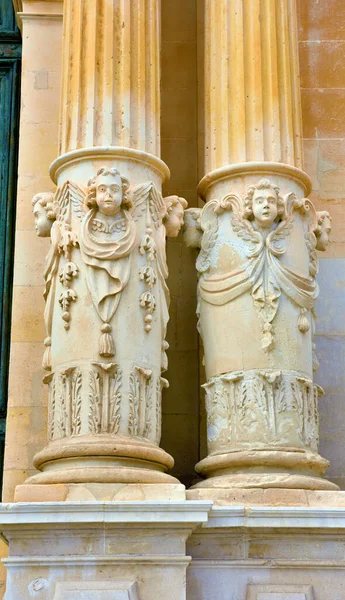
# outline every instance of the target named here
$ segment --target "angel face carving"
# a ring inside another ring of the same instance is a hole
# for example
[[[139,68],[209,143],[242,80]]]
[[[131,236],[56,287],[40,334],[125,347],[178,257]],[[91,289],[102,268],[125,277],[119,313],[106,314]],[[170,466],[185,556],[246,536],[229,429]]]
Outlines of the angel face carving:
[[[126,178],[122,177],[116,168],[107,169],[106,167],[99,169],[95,177],[89,181],[88,186],[90,191],[87,200],[87,204],[89,208],[93,208],[98,207],[98,212],[107,217],[114,217],[119,213],[121,206],[128,204],[128,200],[126,192],[128,188],[129,184]]]
[[[258,228],[270,229],[277,217],[283,214],[284,210],[284,206],[283,201],[279,194],[279,188],[271,183],[268,179],[262,179],[257,186],[251,186],[248,191],[248,194],[245,200],[245,212],[244,216],[248,219],[253,219]]]
[[[276,193],[272,189],[258,191],[258,190],[254,193],[252,205],[254,218],[261,226],[266,227],[271,227],[278,214],[277,199]]]
[[[316,248],[320,251],[325,251],[328,245],[330,240],[331,224],[331,217],[327,211],[320,211],[317,213],[318,221],[318,225],[315,231],[317,241]]]
[[[39,237],[49,237],[51,231],[52,225],[56,218],[56,215],[54,207],[54,194],[50,192],[45,192],[36,194],[32,199],[33,212],[35,220],[35,228],[36,232]]]
[[[169,237],[177,237],[183,225],[184,221],[184,210],[188,205],[186,200],[177,196],[171,196],[164,198],[167,208],[167,215],[164,220],[164,224],[166,229],[166,235]]]
[[[121,205],[123,197],[121,181],[120,176],[104,175],[97,178],[96,189],[96,201],[100,212],[108,216],[115,216]]]

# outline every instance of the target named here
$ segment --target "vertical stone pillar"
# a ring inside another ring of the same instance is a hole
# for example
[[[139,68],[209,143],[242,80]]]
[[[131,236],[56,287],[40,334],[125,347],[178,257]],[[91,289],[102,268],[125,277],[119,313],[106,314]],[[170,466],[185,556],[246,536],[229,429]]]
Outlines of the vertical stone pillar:
[[[63,79],[59,149],[61,154],[80,148],[104,146],[120,146],[144,151],[160,157],[160,2],[156,0],[135,0],[128,2],[121,0],[67,0],[64,12],[64,28]]]
[[[59,156],[51,166],[50,174],[57,187],[56,195],[39,193],[32,200],[38,235],[52,238],[45,269],[46,334],[43,364],[49,389],[49,445],[35,456],[34,466],[42,472],[28,479],[28,484],[129,483],[178,483],[165,472],[173,465],[173,458],[160,448],[162,389],[169,384],[161,375],[167,368],[165,336],[168,318],[169,294],[166,282],[165,236],[176,236],[183,222],[184,199],[173,196],[162,199],[162,183],[169,175],[168,167],[159,159],[160,149],[159,63],[160,57],[160,0],[65,0],[64,5],[64,24]]]
[[[205,385],[209,456],[197,464],[197,471],[208,479],[196,485],[190,497],[216,497],[215,488],[283,488],[336,489],[334,485],[322,478],[328,463],[318,455],[318,398],[323,391],[313,383],[313,354],[314,304],[318,291],[315,276],[317,272],[317,249],[325,249],[330,229],[329,215],[317,214],[311,202],[304,197],[310,192],[310,178],[302,171],[301,115],[297,50],[295,0],[221,0],[217,2],[205,0],[205,175],[199,185],[199,193],[206,203],[203,209],[190,209],[186,214],[186,240],[188,245],[201,248],[196,264],[199,276],[198,291],[199,329],[203,340],[207,381]]]
[[[239,0],[214,2],[205,0],[205,172],[210,173],[215,169],[233,164],[252,162],[278,162],[302,169],[302,133],[299,72],[297,50],[296,15],[295,0],[250,0],[246,3]],[[304,185],[309,185],[303,177]]]

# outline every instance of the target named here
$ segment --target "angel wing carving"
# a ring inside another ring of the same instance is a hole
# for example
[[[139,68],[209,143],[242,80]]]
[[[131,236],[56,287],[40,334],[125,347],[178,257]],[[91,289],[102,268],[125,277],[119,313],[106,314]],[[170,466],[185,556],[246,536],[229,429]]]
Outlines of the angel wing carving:
[[[260,233],[254,230],[252,224],[246,219],[239,215],[235,213],[231,219],[231,224],[233,229],[237,236],[244,240],[249,245],[247,253],[248,257],[254,257],[259,255],[264,245],[264,241]]]
[[[212,200],[204,206],[201,212],[200,219],[200,226],[203,233],[201,240],[201,249],[196,261],[196,267],[199,273],[204,273],[211,267],[211,251],[217,241],[218,229],[218,221],[217,208],[219,204],[216,200]]]
[[[153,182],[147,182],[134,187],[130,191],[130,197],[133,204],[132,215],[133,219],[137,221],[144,211],[148,202],[151,217],[156,229],[159,225],[166,214],[166,207],[162,196],[156,188]]]
[[[281,243],[289,233],[293,226],[294,220],[292,215],[287,215],[286,219],[284,219],[278,224],[277,228],[273,231],[267,236],[266,245],[275,256],[280,256],[285,253],[285,248]]]
[[[70,209],[72,208],[74,214],[81,220],[85,212],[85,199],[87,195],[87,189],[71,181],[66,181],[62,186],[57,189],[55,197],[55,201],[58,207],[57,214],[57,220],[61,222],[70,220]]]

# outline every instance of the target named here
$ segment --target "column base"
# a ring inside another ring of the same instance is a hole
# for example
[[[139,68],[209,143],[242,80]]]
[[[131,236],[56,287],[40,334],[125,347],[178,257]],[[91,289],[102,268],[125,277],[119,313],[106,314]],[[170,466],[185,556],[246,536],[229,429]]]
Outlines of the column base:
[[[214,491],[221,489],[279,488],[290,489],[321,490],[339,490],[338,486],[328,481],[322,477],[329,463],[318,454],[298,449],[266,448],[235,451],[224,454],[210,455],[196,465],[196,470],[207,479],[196,484],[192,489],[210,489]]]
[[[186,496],[187,500],[196,501],[205,500],[212,501],[215,506],[243,506],[247,507],[254,506],[263,507],[267,506],[288,507],[316,507],[325,508],[329,507],[338,508],[345,508],[345,491],[335,490],[324,490],[320,491],[316,490],[276,488],[256,488],[246,489],[234,488],[230,489],[222,488],[198,488],[194,487],[186,491]]]
[[[124,484],[81,483],[77,484],[25,484],[17,486],[15,492],[14,502],[28,502],[87,501],[180,501],[186,500],[185,486],[181,484]]]
[[[180,484],[177,479],[166,473],[167,470],[173,467],[174,462],[172,457],[159,447],[144,440],[122,437],[117,437],[105,434],[95,436],[89,435],[64,438],[52,442],[34,457],[34,466],[41,472],[29,478],[25,484],[62,484],[95,483],[107,484],[111,483],[132,484]]]

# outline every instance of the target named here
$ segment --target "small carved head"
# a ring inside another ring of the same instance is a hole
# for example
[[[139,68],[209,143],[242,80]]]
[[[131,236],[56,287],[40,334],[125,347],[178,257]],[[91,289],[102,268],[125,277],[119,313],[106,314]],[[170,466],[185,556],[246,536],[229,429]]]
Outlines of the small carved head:
[[[86,199],[86,203],[89,208],[93,208],[97,206],[100,212],[108,216],[116,216],[121,207],[128,209],[132,206],[127,194],[129,184],[128,180],[120,174],[116,168],[103,167],[97,171],[97,175],[88,182],[89,193]]]
[[[314,232],[317,240],[316,248],[321,251],[325,251],[330,241],[331,223],[332,220],[331,217],[327,211],[318,211],[317,214],[318,219],[318,223],[317,227]]]
[[[54,204],[54,194],[51,192],[43,192],[35,195],[32,199],[33,212],[35,220],[35,226],[36,232],[39,237],[49,237],[52,225],[56,218],[56,208]]]
[[[183,225],[184,221],[184,211],[188,205],[187,201],[183,198],[182,198],[175,195],[164,198],[167,210],[167,214],[163,221],[166,229],[166,235],[169,237],[177,237]]]
[[[184,212],[184,241],[188,247],[196,248],[200,248],[201,244],[201,240],[203,233],[200,222],[201,208],[190,208]]]
[[[256,221],[261,227],[270,228],[277,217],[281,217],[285,211],[283,198],[280,195],[279,187],[273,184],[267,179],[263,179],[255,186],[249,187],[244,203],[244,218]]]

